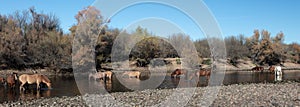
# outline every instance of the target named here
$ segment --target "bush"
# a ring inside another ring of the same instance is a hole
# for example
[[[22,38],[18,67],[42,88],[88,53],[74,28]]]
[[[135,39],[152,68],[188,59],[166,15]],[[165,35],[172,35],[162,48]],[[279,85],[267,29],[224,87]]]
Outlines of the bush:
[[[181,62],[180,58],[176,58],[176,62],[177,64],[181,64]]]
[[[207,60],[203,60],[202,64],[209,65],[211,65],[212,64],[211,59],[205,59]]]

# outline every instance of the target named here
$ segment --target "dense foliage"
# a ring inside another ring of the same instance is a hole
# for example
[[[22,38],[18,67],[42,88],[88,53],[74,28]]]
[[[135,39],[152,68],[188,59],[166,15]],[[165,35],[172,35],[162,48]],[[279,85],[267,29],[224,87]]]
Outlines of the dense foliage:
[[[55,70],[67,69],[72,67],[72,58],[78,62],[84,61],[82,62],[91,62],[95,61],[97,67],[101,68],[101,63],[111,62],[111,54],[115,39],[121,34],[127,36],[122,36],[124,41],[129,42],[134,42],[138,37],[140,41],[135,44],[130,51],[123,43],[115,44],[120,55],[127,55],[120,52],[130,52],[129,56],[123,56],[125,61],[127,57],[131,60],[136,60],[138,66],[146,66],[152,62],[154,58],[173,58],[180,57],[184,53],[193,54],[197,55],[201,58],[209,58],[211,55],[209,44],[206,39],[197,40],[192,42],[193,44],[189,44],[190,39],[188,35],[180,34],[175,34],[165,38],[159,37],[150,33],[146,29],[139,27],[134,32],[130,33],[118,29],[108,28],[105,24],[109,23],[109,20],[104,19],[99,10],[93,7],[88,7],[79,12],[75,17],[77,19],[77,23],[70,28],[70,33],[63,33],[60,26],[59,19],[53,14],[38,13],[33,7],[22,12],[18,11],[11,15],[0,15],[0,69],[46,68],[44,67]],[[266,30],[255,30],[253,35],[248,38],[242,35],[226,37],[225,41],[228,59],[231,64],[236,65],[239,59],[247,58],[252,60],[256,65],[271,65],[283,63],[287,61],[295,63],[300,63],[300,46],[298,43],[286,44],[283,43],[284,37],[284,33],[281,32],[271,38],[271,33]],[[211,60],[194,59],[202,63],[210,64]],[[191,52],[188,48],[192,47],[194,45],[197,52]],[[92,57],[88,56],[91,52],[96,54]],[[84,45],[92,42],[96,44]]]

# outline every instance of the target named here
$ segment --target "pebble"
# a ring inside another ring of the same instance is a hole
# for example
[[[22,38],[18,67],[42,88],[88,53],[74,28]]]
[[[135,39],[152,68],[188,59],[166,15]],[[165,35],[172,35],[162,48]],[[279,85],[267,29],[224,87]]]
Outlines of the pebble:
[[[59,106],[74,107],[83,106],[87,107],[92,106],[99,106],[100,103],[102,107],[103,106],[113,106],[117,107],[121,106],[128,107],[138,106],[136,107],[145,106],[165,106],[163,105],[159,105],[160,103],[167,104],[172,104],[167,106],[180,106],[183,104],[190,107],[203,106],[221,107],[234,106],[300,106],[300,95],[299,91],[300,87],[300,82],[288,82],[284,83],[274,83],[276,84],[269,83],[247,84],[237,84],[226,86],[220,86],[220,89],[215,99],[213,99],[212,103],[206,102],[204,101],[209,101],[209,99],[214,97],[209,96],[205,96],[204,92],[208,92],[215,87],[197,87],[191,96],[186,95],[182,93],[174,93],[172,92],[179,91],[186,91],[183,89],[160,89],[148,90],[129,92],[120,92],[112,93],[109,95],[86,94],[81,96],[67,97],[61,97],[47,98],[35,99],[27,101],[5,102],[0,105],[0,107],[4,106],[5,107],[14,106],[21,107],[25,106],[48,107]],[[83,97],[88,99],[91,104],[86,104],[86,101],[83,100]],[[171,103],[166,103],[166,100],[175,101]],[[181,99],[189,99],[188,102],[185,102]],[[173,94],[176,96],[169,97]],[[108,99],[115,99],[113,100],[106,100]],[[101,99],[103,102],[99,102]]]

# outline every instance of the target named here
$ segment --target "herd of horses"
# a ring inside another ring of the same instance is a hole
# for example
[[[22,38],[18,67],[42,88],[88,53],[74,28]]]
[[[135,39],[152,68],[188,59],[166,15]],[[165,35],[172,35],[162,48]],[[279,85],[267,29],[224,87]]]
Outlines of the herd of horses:
[[[51,82],[48,78],[47,76],[39,74],[23,74],[19,76],[18,77],[17,73],[12,73],[8,75],[7,74],[6,79],[1,77],[0,78],[0,83],[3,83],[6,87],[6,85],[11,88],[15,88],[18,81],[20,84],[20,91],[24,91],[26,90],[24,86],[26,84],[32,84],[36,83],[36,89],[39,90],[41,89],[40,84],[42,83],[46,84],[49,89],[51,89]],[[96,82],[97,79],[104,80],[111,80],[112,78],[113,72],[109,71],[104,71],[106,72],[102,72],[90,73],[88,76],[89,81],[90,81],[92,77]],[[188,78],[191,79],[195,77],[198,77],[205,76],[208,82],[211,74],[211,69],[200,69],[200,70],[196,72],[190,73]],[[171,77],[174,78],[176,78],[187,75],[188,74],[187,70],[183,69],[176,69],[171,73]],[[121,76],[124,77],[126,76],[130,78],[136,77],[134,78],[140,78],[141,74],[141,72],[139,71],[125,71],[127,72],[123,72]],[[279,66],[270,66],[268,70],[273,73],[275,73],[275,76],[280,75],[282,75],[281,67]],[[261,67],[257,66],[251,69],[253,71],[262,72],[264,71],[264,67]]]
[[[211,69],[209,68],[207,69],[203,68],[198,71],[191,74],[188,79],[191,79],[196,76],[198,77],[203,76],[205,76],[207,81],[209,80],[211,73]],[[171,77],[174,78],[180,77],[186,75],[187,75],[187,71],[183,69],[178,69],[174,70],[171,74]],[[275,76],[279,76],[282,75],[282,70],[280,66],[270,66],[268,70],[270,71],[268,72],[275,73]],[[262,72],[264,71],[264,67],[258,66],[254,67],[251,70],[251,71],[256,72]]]
[[[199,70],[199,71],[191,73],[188,77],[188,79],[192,79],[197,76],[197,77],[204,76],[205,76],[207,81],[209,80],[211,73],[211,69],[207,69],[203,68]],[[187,70],[183,69],[176,69],[171,73],[171,77],[173,78],[177,78],[183,76],[187,76],[188,74]]]
[[[90,82],[91,78],[92,78],[96,81],[97,79],[106,81],[107,80],[111,80],[112,78],[113,72],[111,71],[104,71],[106,72],[102,72],[90,73],[89,74],[88,78]],[[123,77],[127,77],[126,76],[130,78],[134,78],[134,77],[139,79],[141,75],[141,72],[139,71],[125,71],[127,72],[123,72],[121,76]]]
[[[13,72],[13,73],[6,75],[6,79],[2,77],[0,77],[0,83],[4,84],[5,88],[7,86],[10,88],[15,88],[17,83],[19,82],[20,86],[20,91],[24,91],[26,90],[24,86],[26,84],[32,84],[36,83],[36,89],[39,90],[41,89],[40,84],[43,83],[47,85],[48,89],[51,89],[51,82],[48,78],[47,76],[39,74],[23,74],[19,76],[18,77],[17,73]]]
[[[268,72],[275,73],[277,75],[282,75],[282,70],[280,66],[270,66],[268,70],[270,71]],[[251,71],[256,72],[263,72],[264,71],[264,67],[258,66],[254,67],[251,69]]]

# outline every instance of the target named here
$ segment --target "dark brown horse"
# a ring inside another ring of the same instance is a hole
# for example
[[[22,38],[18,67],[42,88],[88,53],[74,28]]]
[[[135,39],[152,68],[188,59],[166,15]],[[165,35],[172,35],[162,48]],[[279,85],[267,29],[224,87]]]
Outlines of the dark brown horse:
[[[16,85],[17,79],[18,81],[17,73],[13,73],[9,75],[7,75],[7,80],[6,78],[7,83],[10,88],[14,88]]]
[[[181,69],[178,69],[174,70],[171,74],[171,76],[172,78],[181,76],[182,75],[186,74],[186,70]]]
[[[264,67],[257,66],[255,67],[250,70],[255,71],[260,72],[258,71],[263,72],[264,68]]]

